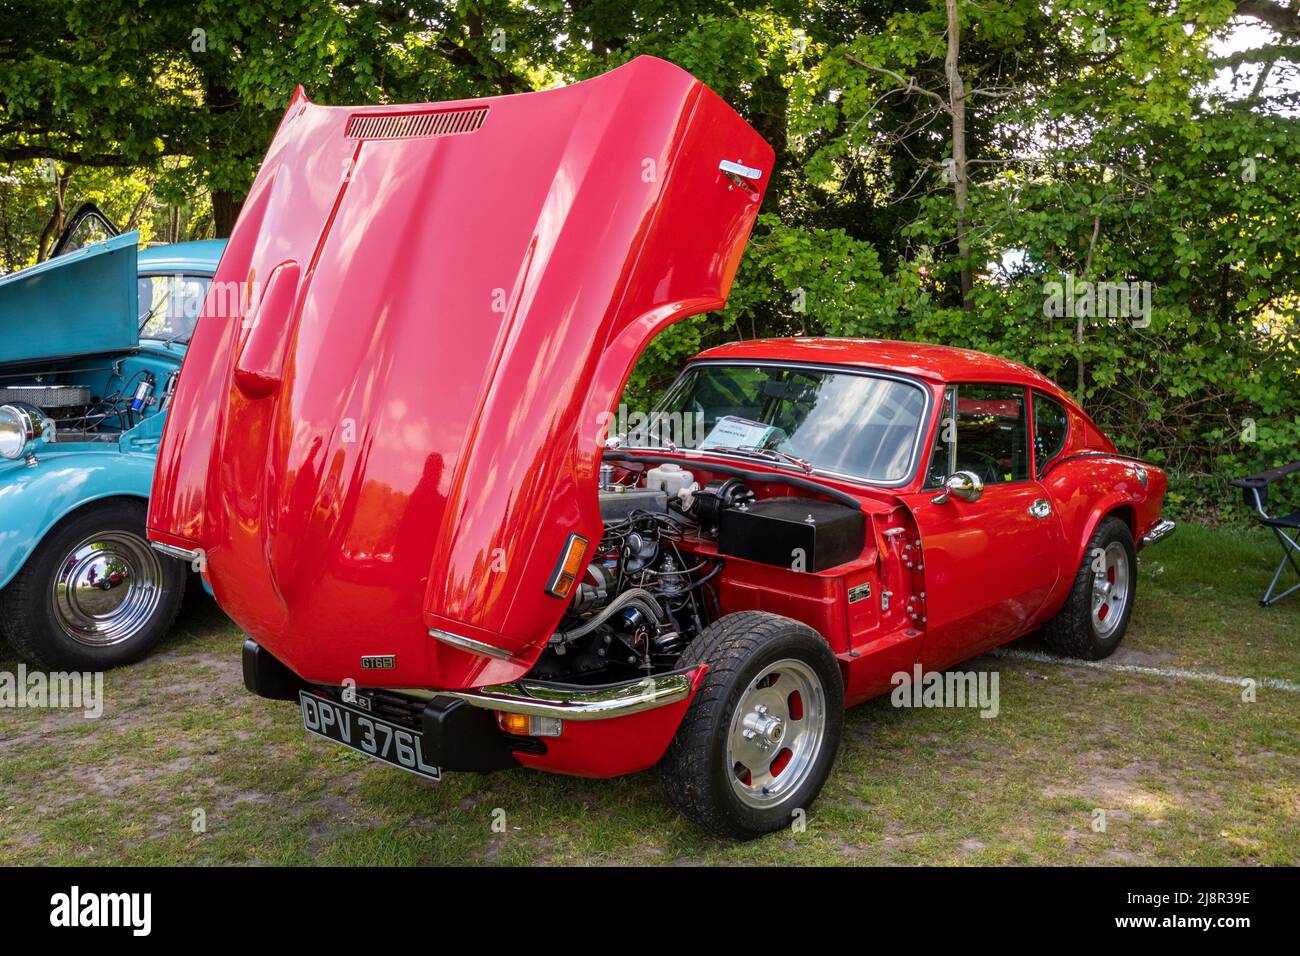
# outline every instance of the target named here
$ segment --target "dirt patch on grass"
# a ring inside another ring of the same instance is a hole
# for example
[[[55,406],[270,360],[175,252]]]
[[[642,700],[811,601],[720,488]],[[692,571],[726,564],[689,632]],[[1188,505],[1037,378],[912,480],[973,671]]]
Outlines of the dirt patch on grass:
[[[1150,789],[1140,781],[1151,772],[1151,768],[1136,764],[1120,767],[1102,765],[1102,755],[1094,755],[1094,759],[1086,762],[1078,778],[1067,783],[1044,787],[1040,793],[1049,799],[1061,797],[1072,798],[1117,815],[1138,815],[1159,820],[1172,807],[1187,807],[1188,797],[1180,792],[1160,793]]]

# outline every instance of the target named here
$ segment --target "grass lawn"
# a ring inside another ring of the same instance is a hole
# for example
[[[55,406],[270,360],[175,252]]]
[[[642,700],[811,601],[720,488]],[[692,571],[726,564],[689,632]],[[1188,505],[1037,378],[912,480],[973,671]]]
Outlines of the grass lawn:
[[[1041,864],[1300,864],[1300,611],[1300,594],[1269,610],[1256,605],[1278,558],[1271,536],[1187,526],[1142,557],[1136,610],[1123,647],[1110,660],[1133,670],[1096,669],[1038,657],[1042,645],[1033,635],[964,667],[1000,672],[1000,714],[985,720],[974,710],[903,710],[882,698],[850,711],[838,763],[804,829],[737,845],[706,836],[667,810],[652,772],[602,783],[519,771],[491,775],[451,774],[431,785],[303,734],[296,705],[254,699],[241,687],[238,631],[206,600],[192,599],[164,647],[141,665],[106,675],[104,717],[88,721],[78,711],[0,710],[0,864],[347,864],[486,863],[525,864]],[[1239,685],[1158,673],[1175,669],[1289,683],[1258,687],[1256,702],[1244,702]],[[7,648],[0,651],[0,672],[18,667]],[[194,833],[195,810],[202,811],[207,832]],[[1093,830],[1097,810],[1105,810],[1105,832]]]

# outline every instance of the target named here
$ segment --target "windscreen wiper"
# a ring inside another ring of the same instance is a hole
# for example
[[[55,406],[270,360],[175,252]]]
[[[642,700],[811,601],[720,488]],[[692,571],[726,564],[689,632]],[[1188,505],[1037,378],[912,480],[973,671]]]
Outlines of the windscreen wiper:
[[[143,335],[144,329],[148,324],[158,313],[167,302],[164,300],[153,307],[144,317],[139,320],[138,327],[138,334]]]
[[[761,448],[754,446],[735,446],[711,445],[696,450],[703,452],[714,450],[791,463],[797,466],[807,474],[813,474],[813,466],[806,460],[772,448]]]

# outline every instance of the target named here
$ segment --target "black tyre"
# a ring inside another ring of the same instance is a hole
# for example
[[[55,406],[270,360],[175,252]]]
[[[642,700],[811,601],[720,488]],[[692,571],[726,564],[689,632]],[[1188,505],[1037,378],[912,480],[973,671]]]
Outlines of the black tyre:
[[[1118,518],[1108,517],[1099,522],[1086,550],[1069,597],[1061,611],[1044,626],[1044,637],[1049,646],[1061,654],[1088,660],[1101,660],[1115,651],[1125,634],[1136,597],[1137,569],[1136,555],[1132,533],[1127,524]]]
[[[101,670],[134,662],[149,652],[168,631],[179,610],[186,582],[185,565],[152,549],[145,536],[146,503],[135,499],[118,498],[95,503],[71,515],[47,535],[19,573],[0,595],[0,626],[17,654],[49,670]]]
[[[681,667],[704,662],[710,666],[662,762],[662,782],[670,804],[683,815],[715,834],[738,839],[753,838],[789,825],[796,811],[807,810],[824,786],[838,749],[843,723],[843,682],[838,664],[827,642],[808,625],[766,612],[746,611],[725,616],[701,632],[682,655]]]

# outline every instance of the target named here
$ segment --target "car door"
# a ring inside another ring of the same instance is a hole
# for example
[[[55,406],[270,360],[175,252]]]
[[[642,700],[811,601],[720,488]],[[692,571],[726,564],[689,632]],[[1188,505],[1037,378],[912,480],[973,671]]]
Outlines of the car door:
[[[943,668],[1019,634],[1042,606],[1056,580],[1060,539],[1059,521],[1044,489],[1033,477],[1027,390],[1020,386],[976,383],[951,385],[947,390],[922,492],[903,496],[919,528],[925,586],[923,610],[925,635],[920,660],[926,668]],[[955,494],[943,495],[945,479],[960,471],[976,473],[983,488],[977,499],[967,501]]]

